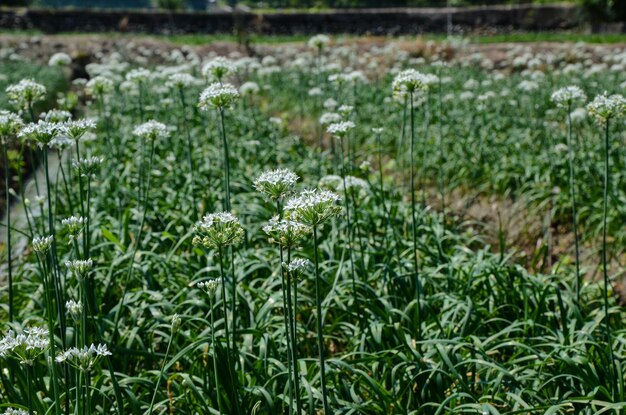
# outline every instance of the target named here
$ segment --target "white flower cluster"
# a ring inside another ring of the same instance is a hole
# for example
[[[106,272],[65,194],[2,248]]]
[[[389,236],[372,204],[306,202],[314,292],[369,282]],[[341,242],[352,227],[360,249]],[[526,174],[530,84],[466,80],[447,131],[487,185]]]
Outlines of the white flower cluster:
[[[335,123],[340,122],[342,119],[341,115],[338,114],[334,112],[326,112],[321,115],[319,119],[319,123],[323,126],[326,126]]]
[[[225,57],[214,57],[211,61],[210,61],[205,64],[202,69],[202,74],[208,79],[220,81],[227,75],[236,71],[236,66],[233,61]]]
[[[23,122],[19,115],[9,111],[4,110],[0,110],[0,137],[4,138],[11,136],[15,136],[23,126]]]
[[[310,227],[302,223],[287,219],[282,219],[275,215],[262,229],[270,238],[270,243],[276,243],[286,248],[295,247],[300,239],[302,238],[311,231]]]
[[[571,106],[574,102],[579,101],[584,102],[587,98],[585,94],[581,88],[577,86],[566,86],[568,87],[561,88],[555,91],[551,96],[551,100],[559,107],[566,107]]]
[[[83,278],[93,267],[93,262],[91,258],[86,259],[88,260],[76,260],[66,261],[65,264],[68,269],[71,273],[75,275],[79,278]]]
[[[75,322],[79,322],[81,318],[82,310],[82,305],[81,301],[69,300],[68,300],[65,305],[66,309],[68,313],[72,318]]]
[[[70,121],[63,123],[60,128],[61,132],[68,137],[76,141],[80,140],[88,131],[96,128],[96,124],[94,120],[90,119],[79,119],[81,120]]]
[[[142,84],[149,80],[151,76],[151,72],[147,69],[143,68],[138,68],[130,71],[126,74],[125,79],[130,82],[137,84]]]
[[[45,112],[40,115],[40,118],[47,122],[54,123],[62,123],[68,121],[72,119],[72,114],[68,111],[56,109],[52,109],[52,110]]]
[[[392,91],[393,95],[402,96],[420,91],[426,90],[432,81],[428,76],[414,69],[409,69],[399,73],[394,79],[392,83]]]
[[[49,346],[49,333],[47,328],[43,327],[32,327],[24,330],[22,334],[17,334],[11,330],[8,331],[7,335],[0,339],[0,356],[3,357],[9,356],[18,358],[21,363],[31,365],[36,357],[47,350]]]
[[[206,215],[194,226],[193,230],[196,234],[192,241],[192,245],[201,245],[206,248],[213,249],[235,244],[239,243],[243,239],[244,233],[243,228],[238,218],[229,212],[223,212]]]
[[[330,124],[327,128],[327,132],[332,135],[338,138],[342,138],[346,136],[349,132],[355,128],[355,124],[351,121],[342,121]]]
[[[180,89],[191,86],[195,85],[198,81],[195,77],[187,73],[173,73],[167,78],[166,85],[171,88],[176,88]]]
[[[86,83],[85,89],[88,94],[92,95],[96,95],[101,97],[107,94],[113,90],[114,84],[112,80],[104,76],[99,75],[92,78]]]
[[[150,140],[165,139],[169,134],[167,126],[164,124],[154,120],[150,120],[138,126],[133,130],[133,134],[141,138]]]
[[[330,42],[330,38],[326,35],[322,34],[319,34],[312,37],[308,40],[308,45],[309,47],[314,49],[321,50],[325,48],[329,43]]]
[[[258,94],[260,90],[260,88],[257,83],[253,82],[245,82],[245,83],[241,85],[239,90],[242,96],[252,96]]]
[[[341,213],[341,207],[337,204],[341,198],[336,194],[327,190],[312,189],[314,190],[305,190],[295,197],[287,201],[285,205],[285,212],[291,219],[309,226],[315,226],[321,224],[328,219]]]
[[[234,103],[239,96],[239,93],[233,85],[229,84],[213,83],[201,92],[198,105],[200,109],[207,111],[211,108],[217,108],[221,109],[229,107]]]
[[[75,170],[82,176],[89,176],[95,173],[104,160],[103,157],[92,156],[90,157],[82,158],[78,160],[73,160],[72,165]]]
[[[41,148],[48,144],[59,134],[60,128],[60,124],[48,122],[40,120],[36,123],[30,123],[23,127],[18,136],[23,139],[29,139],[36,143]]]
[[[69,65],[73,62],[71,58],[68,54],[61,52],[52,55],[49,60],[48,63],[49,66],[65,66]]]
[[[270,170],[263,173],[254,181],[254,186],[256,190],[263,193],[274,200],[287,196],[292,190],[300,176],[287,169],[277,169],[275,170]]]
[[[66,362],[76,368],[86,372],[90,371],[97,361],[103,357],[111,355],[111,353],[105,344],[100,344],[96,346],[92,344],[89,346],[85,346],[81,348],[72,347],[58,354],[55,360],[60,363]]]
[[[612,118],[616,118],[622,116],[626,111],[626,98],[620,95],[616,94],[609,96],[605,93],[595,97],[595,99],[587,105],[587,110],[599,123],[603,124]]]
[[[17,84],[9,85],[5,91],[10,102],[21,108],[26,109],[35,102],[45,99],[46,92],[46,88],[32,79],[22,79]]]
[[[207,281],[199,282],[197,285],[198,288],[204,291],[212,298],[215,294],[222,281],[221,277],[216,279],[211,279]]]
[[[48,236],[44,237],[37,237],[33,238],[32,242],[33,250],[38,253],[41,254],[45,254],[50,248],[52,244],[53,240],[53,236]]]
[[[66,228],[67,233],[73,237],[76,237],[81,232],[86,221],[85,218],[81,217],[72,216],[61,221],[63,227]]]
[[[287,265],[288,272],[296,274],[301,274],[307,270],[311,268],[312,264],[308,259],[301,258],[297,258],[293,260]]]
[[[2,413],[2,415],[29,415],[28,411],[21,409],[7,408],[5,412]]]

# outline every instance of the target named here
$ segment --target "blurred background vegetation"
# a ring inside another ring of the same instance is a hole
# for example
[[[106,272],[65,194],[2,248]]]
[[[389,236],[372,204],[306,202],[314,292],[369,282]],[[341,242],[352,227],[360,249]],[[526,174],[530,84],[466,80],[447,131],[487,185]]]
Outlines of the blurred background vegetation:
[[[626,0],[2,0],[2,5],[22,7],[84,8],[121,9],[159,9],[175,11],[189,10],[194,11],[204,11],[224,7],[243,6],[258,10],[287,9],[306,9],[312,11],[319,11],[336,8],[370,8],[393,7],[436,7],[459,6],[502,5],[564,3],[579,5],[591,20],[602,21],[626,21]]]

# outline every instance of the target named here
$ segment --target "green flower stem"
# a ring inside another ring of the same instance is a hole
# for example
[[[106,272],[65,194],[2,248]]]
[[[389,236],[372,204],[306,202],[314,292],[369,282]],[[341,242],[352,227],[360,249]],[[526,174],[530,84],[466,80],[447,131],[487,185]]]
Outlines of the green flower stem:
[[[146,184],[146,193],[142,205],[142,215],[138,230],[137,238],[132,253],[124,282],[124,286],[119,306],[116,313],[113,334],[111,343],[115,345],[118,334],[118,328],[122,310],[124,305],[125,299],[128,289],[129,282],[133,273],[133,267],[135,262],[136,254],[140,246],[148,207],[148,195],[150,186],[154,152],[155,152],[155,144],[154,140],[151,140],[151,147],[149,161],[149,166]]]
[[[283,246],[279,246],[279,256],[280,262],[279,267],[279,271],[281,278],[281,284],[283,299],[283,313],[285,326],[285,330],[287,346],[288,366],[289,401],[289,414],[293,414],[293,404],[294,384],[293,380],[294,374],[292,363],[293,351],[293,346],[291,334],[291,329],[290,308],[288,305],[290,301],[289,299],[290,291],[288,278],[289,274],[287,270],[287,281],[285,278],[285,270],[283,269],[284,257]],[[282,218],[282,214],[280,201],[279,198],[276,202],[276,207],[279,218]]]
[[[238,382],[235,376],[234,364],[235,362],[235,350],[230,351],[229,339],[230,339],[227,320],[228,315],[226,294],[225,285],[225,275],[223,261],[223,247],[219,247],[218,253],[220,269],[220,274],[222,282],[221,284],[222,288],[224,320],[226,338],[227,362],[231,384],[231,390],[235,393],[231,398],[231,402],[235,404],[236,413],[241,413],[239,410]],[[233,348],[235,347],[234,330],[235,330],[234,323],[234,312],[233,310],[232,343]]]
[[[293,380],[292,353],[291,334],[290,336],[291,329],[290,314],[288,306],[288,282],[285,277],[285,272],[283,269],[284,258],[283,247],[279,246],[280,258],[279,270],[281,278],[281,285],[283,300],[283,312],[286,338],[288,362],[288,374],[289,396],[289,407],[288,405],[289,414],[293,414],[293,401],[294,385]]]
[[[568,130],[567,141],[568,145],[569,177],[570,192],[572,201],[572,209],[573,227],[575,243],[575,255],[576,285],[575,289],[576,293],[576,303],[580,306],[580,291],[582,283],[580,273],[579,246],[579,240],[577,220],[576,192],[575,188],[574,167],[574,156],[572,136],[571,105],[569,102],[567,113]]]
[[[160,371],[153,393],[150,405],[148,411],[148,415],[152,415],[153,410],[157,392],[160,384],[161,379],[163,376],[166,363],[170,350],[173,340],[176,334],[176,328],[172,327],[171,333],[166,350],[165,355],[162,362]]]
[[[294,384],[294,389],[296,400],[297,415],[301,415],[302,411],[302,406],[299,387],[299,376],[297,352],[296,329],[297,301],[297,297],[294,298],[294,304],[291,303],[291,284],[294,283],[294,296],[297,288],[297,281],[292,281],[291,274],[287,267],[287,306],[289,323],[289,335],[291,338],[291,347]],[[287,264],[291,263],[291,248],[287,248]]]
[[[3,142],[3,158],[5,181],[5,195],[6,201],[5,206],[7,217],[7,257],[8,275],[9,315],[9,322],[14,322],[14,306],[13,308],[14,300],[13,283],[12,260],[12,251],[11,228],[10,190],[10,179],[8,163],[7,145],[6,138]]]
[[[319,268],[318,249],[318,244],[317,225],[313,226],[314,244],[314,262],[315,270],[316,292],[317,329],[318,347],[320,366],[321,383],[324,414],[327,415],[331,414],[327,398],[325,365],[323,331],[323,326],[322,305]]]
[[[226,137],[224,117],[224,109],[219,109],[223,145],[224,157],[223,167],[224,169],[224,175],[225,201],[224,203],[225,211],[231,211],[230,194],[230,180],[229,157],[229,151],[228,142]]]
[[[190,192],[192,197],[193,209],[193,220],[194,222],[198,220],[198,214],[196,198],[195,193],[195,172],[192,154],[192,143],[190,130],[187,117],[186,105],[184,93],[183,89],[179,87],[179,95],[180,99],[183,122],[186,131],[187,147],[187,160],[189,165],[190,177]]]
[[[224,413],[223,410],[219,378],[218,379],[217,356],[217,352],[215,340],[215,335],[214,326],[215,328],[214,319],[214,306],[213,301],[211,296],[210,300],[210,324],[212,347],[213,351],[212,355],[213,359],[213,366],[215,383],[218,402],[218,407],[220,414]],[[223,286],[223,280],[221,284]]]
[[[410,185],[411,201],[412,235],[414,272],[416,296],[417,303],[416,307],[417,313],[417,339],[421,339],[421,297],[418,265],[417,242],[417,226],[415,198],[414,175],[414,147],[415,143],[414,130],[414,116],[413,93],[410,93],[410,138]]]
[[[65,169],[63,163],[63,156],[61,151],[58,151],[59,167],[63,182],[69,207],[70,212],[74,212],[72,193],[70,190],[70,184],[65,173]]]
[[[29,415],[33,415],[32,400],[32,389],[31,376],[31,372],[32,368],[29,364],[25,364],[26,377],[26,381],[28,389],[27,396],[27,403],[28,411]]]
[[[362,320],[359,318],[360,310],[356,285],[355,265],[353,255],[353,250],[352,227],[350,213],[350,200],[346,184],[346,167],[343,141],[339,139],[340,157],[342,168],[342,176],[343,190],[345,198],[344,202],[345,206],[347,229],[346,229],[348,244],[348,254],[350,262],[350,269],[351,275],[354,306],[355,306],[357,319]]]
[[[608,304],[609,288],[609,281],[607,263],[606,237],[608,201],[608,191],[610,184],[610,163],[609,120],[607,119],[605,125],[604,155],[605,160],[604,181],[603,206],[602,248],[602,261],[604,288],[604,308],[605,318],[604,318],[611,369],[611,385],[615,394],[617,390],[616,382],[618,373],[613,351],[612,342],[612,336],[609,317],[609,308]]]

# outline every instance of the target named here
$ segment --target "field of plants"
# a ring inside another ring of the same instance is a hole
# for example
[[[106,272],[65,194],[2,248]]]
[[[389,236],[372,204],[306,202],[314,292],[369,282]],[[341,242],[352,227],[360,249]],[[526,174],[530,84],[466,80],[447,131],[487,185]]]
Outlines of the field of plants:
[[[618,414],[626,408],[626,297],[621,288],[626,262],[626,50],[618,45],[590,48],[580,43],[556,50],[508,45],[494,53],[461,53],[463,42],[431,42],[419,51],[409,42],[382,44],[338,42],[320,34],[305,42],[270,45],[256,54],[205,52],[190,46],[155,50],[135,43],[94,54],[94,60],[82,68],[66,53],[49,53],[44,63],[23,49],[0,48],[0,123],[6,203],[12,205],[3,223],[0,283],[0,414],[44,414]],[[42,174],[25,177],[21,160],[33,160]]]

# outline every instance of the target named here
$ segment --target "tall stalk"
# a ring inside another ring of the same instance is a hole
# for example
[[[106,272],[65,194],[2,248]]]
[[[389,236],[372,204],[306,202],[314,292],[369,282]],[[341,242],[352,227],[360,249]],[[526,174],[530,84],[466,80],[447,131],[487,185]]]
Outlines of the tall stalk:
[[[128,285],[133,273],[133,267],[135,262],[136,254],[140,246],[148,207],[147,206],[151,178],[151,174],[155,149],[155,140],[151,140],[151,146],[146,184],[145,196],[142,205],[142,216],[139,225],[137,238],[132,253],[124,282],[124,286],[120,302],[115,318],[113,334],[111,343],[114,345],[118,335],[118,328],[122,310],[125,302],[125,297],[128,290]]]
[[[314,266],[315,270],[316,292],[317,329],[318,350],[319,354],[321,383],[324,412],[325,415],[330,415],[331,413],[328,403],[327,396],[326,380],[324,351],[323,330],[323,321],[321,302],[321,294],[318,253],[318,243],[317,226],[313,226],[314,246]]]
[[[179,86],[179,95],[180,99],[183,122],[186,131],[187,147],[187,159],[189,167],[190,177],[190,192],[192,197],[193,209],[193,222],[197,221],[198,217],[197,205],[195,193],[195,171],[193,162],[192,151],[192,143],[190,130],[187,117],[186,105],[184,93],[183,88]]]
[[[608,298],[609,294],[609,281],[607,265],[606,230],[608,203],[608,192],[610,184],[610,161],[609,120],[608,118],[605,123],[604,158],[605,163],[604,176],[603,211],[602,242],[602,261],[604,288],[604,309],[605,319],[604,317],[611,369],[612,372],[610,377],[614,394],[616,391],[616,386],[615,384],[618,374],[617,368],[613,352],[611,330],[609,318]]]
[[[213,296],[210,296],[209,300],[210,310],[211,337],[213,353],[213,363],[214,377],[216,386],[216,390],[218,402],[218,407],[220,414],[224,413],[222,407],[222,401],[220,388],[220,384],[218,376],[217,356],[216,354],[217,352],[215,340],[215,333],[214,326],[215,328],[214,317],[214,311]],[[222,280],[221,285],[223,286],[224,282]]]
[[[230,339],[227,318],[228,314],[226,297],[225,282],[226,281],[223,262],[223,254],[224,249],[220,246],[218,251],[220,271],[220,275],[222,282],[222,287],[224,322],[226,338],[227,360],[229,375],[231,383],[231,389],[234,393],[231,399],[235,405],[236,413],[240,413],[239,409],[238,382],[235,376],[234,363],[235,351],[230,349],[229,341]],[[231,333],[232,335],[232,344],[235,348],[234,330],[235,332],[234,321],[233,317],[233,324]],[[234,286],[234,279],[233,284]]]
[[[157,392],[160,384],[161,379],[163,376],[165,368],[167,358],[168,358],[171,346],[176,334],[177,327],[175,326],[180,323],[175,321],[179,317],[175,315],[173,319],[171,327],[171,331],[166,350],[165,355],[162,362],[159,374],[152,397],[149,409],[148,410],[148,415],[152,415],[153,410]]]
[[[414,147],[415,143],[414,122],[414,115],[413,92],[409,93],[410,107],[410,187],[411,198],[412,236],[415,287],[417,304],[416,308],[417,310],[417,338],[421,340],[421,298],[419,278],[417,246],[417,226],[415,198],[414,175]]]
[[[575,289],[576,293],[576,303],[580,305],[580,290],[582,281],[580,275],[579,244],[579,240],[577,220],[576,192],[575,189],[574,166],[574,156],[572,136],[571,105],[571,101],[568,105],[567,114],[568,130],[567,141],[568,145],[569,177],[570,192],[572,201],[572,209],[573,227],[575,243],[575,269],[576,285]]]
[[[289,328],[291,339],[291,350],[293,363],[292,365],[293,369],[294,389],[296,400],[297,415],[301,415],[302,411],[302,406],[299,388],[299,379],[298,360],[296,336],[297,295],[297,281],[292,280],[292,275],[287,267],[287,306],[289,323]],[[287,253],[287,264],[291,264],[291,248],[288,248]],[[292,282],[294,285],[294,301],[292,306],[291,297],[292,299],[291,287]]]
[[[228,142],[226,137],[224,117],[224,111],[222,107],[219,110],[220,117],[223,147],[223,152],[224,162],[223,160],[224,176],[225,200],[224,205],[226,211],[231,211],[230,196],[230,180],[229,151]]]
[[[353,251],[352,228],[350,212],[350,198],[347,190],[346,181],[346,167],[344,149],[344,144],[341,138],[338,143],[340,150],[340,156],[342,168],[342,178],[343,190],[345,198],[345,205],[347,229],[346,229],[348,244],[349,245],[348,252],[349,258],[354,304],[356,311],[357,318],[359,318],[360,310],[356,286],[355,263],[354,264]]]
[[[9,315],[9,322],[14,322],[14,309],[13,305],[14,301],[13,283],[12,260],[11,222],[10,195],[10,180],[8,163],[7,146],[8,146],[6,137],[2,139],[3,151],[3,158],[5,181],[5,205],[7,220],[7,257],[8,275]]]

